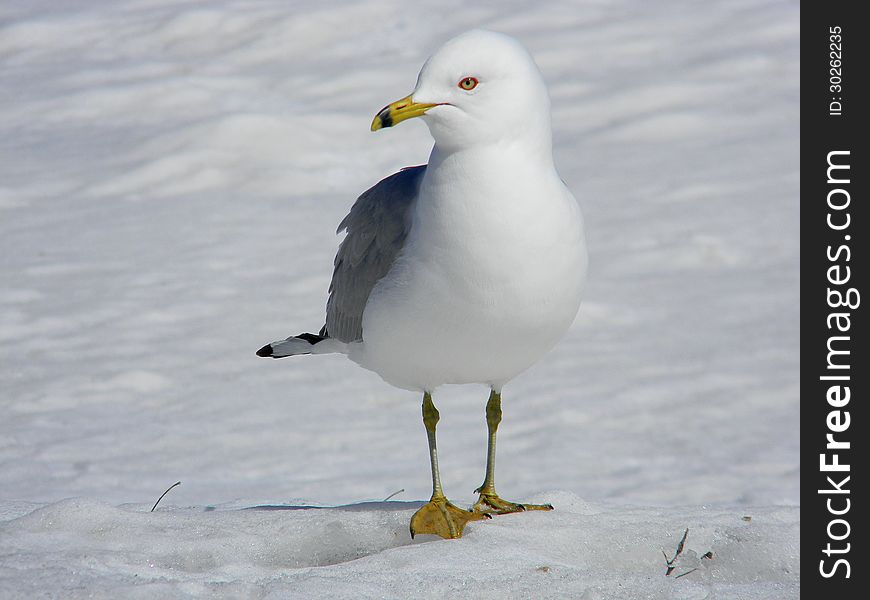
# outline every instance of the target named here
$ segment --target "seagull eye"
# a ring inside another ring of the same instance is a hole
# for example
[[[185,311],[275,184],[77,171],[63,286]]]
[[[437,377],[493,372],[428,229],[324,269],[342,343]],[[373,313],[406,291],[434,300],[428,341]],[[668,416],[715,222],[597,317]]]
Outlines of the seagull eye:
[[[458,86],[464,90],[469,91],[475,88],[479,84],[478,79],[471,77],[466,77],[459,82]]]

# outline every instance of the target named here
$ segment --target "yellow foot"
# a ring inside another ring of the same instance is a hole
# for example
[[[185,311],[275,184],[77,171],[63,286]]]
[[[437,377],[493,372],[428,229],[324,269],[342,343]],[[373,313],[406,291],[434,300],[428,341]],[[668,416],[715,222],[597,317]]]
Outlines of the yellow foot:
[[[539,504],[523,504],[506,501],[500,498],[495,492],[487,493],[475,490],[481,494],[478,500],[473,507],[473,511],[483,513],[505,514],[530,510],[553,510],[553,506],[550,504],[537,505]]]
[[[410,530],[412,539],[416,534],[434,534],[446,539],[461,538],[465,525],[470,521],[492,518],[488,514],[460,509],[443,497],[441,498],[434,498],[416,512],[411,519]]]

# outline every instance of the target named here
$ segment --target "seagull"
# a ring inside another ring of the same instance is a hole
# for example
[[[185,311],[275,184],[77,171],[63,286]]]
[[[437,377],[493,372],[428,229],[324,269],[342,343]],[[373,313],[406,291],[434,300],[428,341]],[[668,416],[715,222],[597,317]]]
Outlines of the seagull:
[[[422,394],[422,416],[428,439],[432,480],[432,498],[411,517],[410,536],[424,533],[459,539],[467,523],[500,514],[532,510],[553,510],[550,504],[534,505],[502,500],[495,488],[496,433],[502,417],[501,398],[503,387],[550,351],[576,318],[585,282],[588,262],[581,210],[553,165],[550,100],[542,74],[527,50],[514,38],[494,31],[470,30],[446,42],[423,65],[412,93],[377,112],[370,129],[376,132],[415,117],[422,117],[435,141],[427,165],[403,168],[360,195],[337,229],[346,233],[336,254],[323,328],[317,334],[304,333],[265,345],[256,354],[273,359],[305,354],[342,353],[394,386]],[[485,477],[476,503],[467,511],[447,500],[441,485],[435,434],[440,415],[431,398],[439,385],[481,383],[491,389],[485,412],[489,432]]]

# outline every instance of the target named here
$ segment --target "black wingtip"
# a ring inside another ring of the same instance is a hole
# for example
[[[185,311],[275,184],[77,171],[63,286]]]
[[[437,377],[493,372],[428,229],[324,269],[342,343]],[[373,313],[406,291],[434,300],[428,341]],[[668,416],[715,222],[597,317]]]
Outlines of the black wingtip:
[[[310,345],[314,345],[324,340],[325,339],[322,335],[318,335],[309,333],[304,333],[294,337],[298,338],[296,339],[301,339],[308,342]]]
[[[261,348],[256,352],[257,356],[262,357],[272,357],[273,349],[271,344],[267,344]]]

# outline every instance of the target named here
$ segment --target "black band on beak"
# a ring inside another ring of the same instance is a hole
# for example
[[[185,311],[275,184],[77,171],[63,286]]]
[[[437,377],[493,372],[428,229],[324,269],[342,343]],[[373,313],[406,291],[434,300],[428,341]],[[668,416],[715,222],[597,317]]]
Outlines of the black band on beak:
[[[381,127],[384,128],[392,127],[394,123],[393,124],[393,119],[390,113],[390,106],[385,106],[377,115],[377,117],[380,121]]]

